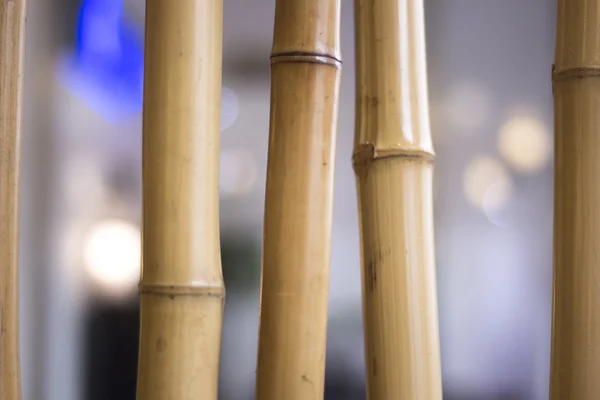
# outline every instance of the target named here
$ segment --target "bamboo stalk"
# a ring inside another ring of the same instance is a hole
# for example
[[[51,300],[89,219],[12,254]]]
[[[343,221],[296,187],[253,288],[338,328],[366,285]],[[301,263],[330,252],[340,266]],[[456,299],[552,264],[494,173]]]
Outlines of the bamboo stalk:
[[[274,39],[271,60],[271,107],[263,249],[260,328],[256,392],[258,400],[301,399],[299,400],[323,399],[332,210],[333,172],[339,89],[341,74],[339,34],[340,0],[276,0]]]
[[[146,34],[143,139],[143,266],[141,289],[141,322],[137,400],[217,399],[219,362],[224,294],[220,252],[218,178],[221,91],[222,35],[222,0],[146,0]]]
[[[0,0],[0,215],[0,400],[17,400],[21,398],[19,348],[19,291],[18,272],[19,235],[19,196],[21,141],[21,123],[25,40],[26,0]]]
[[[369,399],[435,400],[442,398],[432,212],[432,178],[434,154],[429,127],[423,0],[355,0],[355,14],[357,73],[357,103],[355,149],[353,162],[356,174],[360,217],[363,291],[363,312],[365,336],[365,359],[367,374],[367,393]]]
[[[600,90],[600,0],[558,0],[557,36],[553,81],[555,121],[554,264],[554,287],[550,390],[550,399],[555,400],[589,400],[598,398],[600,391],[598,376],[600,361],[600,210],[600,159],[597,152],[600,147],[600,126],[598,122]]]

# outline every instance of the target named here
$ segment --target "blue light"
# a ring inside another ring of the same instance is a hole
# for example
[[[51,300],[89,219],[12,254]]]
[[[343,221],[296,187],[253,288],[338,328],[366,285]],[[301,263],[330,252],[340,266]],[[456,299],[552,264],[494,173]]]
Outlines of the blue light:
[[[74,53],[70,53],[60,69],[61,80],[70,90],[92,109],[111,122],[118,122],[140,113],[142,109],[143,77],[143,41],[141,29],[123,15],[123,0],[84,0],[80,8]]]

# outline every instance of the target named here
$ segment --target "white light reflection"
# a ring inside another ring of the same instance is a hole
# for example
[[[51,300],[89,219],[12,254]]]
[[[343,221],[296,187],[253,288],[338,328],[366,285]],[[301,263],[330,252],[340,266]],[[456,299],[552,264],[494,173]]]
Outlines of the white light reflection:
[[[501,155],[510,166],[518,171],[526,173],[533,173],[539,171],[547,165],[550,159],[551,153],[551,142],[550,137],[543,123],[539,119],[529,116],[517,116],[509,119],[501,126],[498,137],[498,148]]]
[[[509,173],[504,165],[498,159],[488,156],[479,156],[471,161],[464,172],[463,179],[463,187],[466,198],[473,205],[487,214],[500,210],[505,207],[512,197],[514,189],[514,185]]]
[[[131,292],[139,282],[141,259],[141,248],[140,229],[136,226],[127,221],[115,219],[102,221],[92,226],[85,238],[83,252],[85,267],[89,277],[105,291],[115,294],[121,294]]]

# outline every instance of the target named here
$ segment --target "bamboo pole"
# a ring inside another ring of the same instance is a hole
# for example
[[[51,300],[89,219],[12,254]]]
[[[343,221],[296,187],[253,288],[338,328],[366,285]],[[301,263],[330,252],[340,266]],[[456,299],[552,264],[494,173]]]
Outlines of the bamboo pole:
[[[357,103],[355,147],[353,161],[356,174],[360,217],[365,345],[365,360],[367,375],[367,393],[369,399],[434,400],[442,398],[432,212],[432,175],[434,154],[429,127],[423,0],[355,0],[355,14],[357,73]]]
[[[219,362],[224,294],[220,255],[218,179],[221,89],[222,37],[222,0],[146,0],[146,33],[143,138],[143,268],[141,288],[141,324],[137,400],[164,400],[200,398],[207,400],[217,400]]]
[[[276,0],[274,37],[271,61],[271,107],[266,196],[261,291],[261,306],[256,396],[258,400],[310,400],[323,398],[332,211],[333,172],[339,89],[341,73],[339,34],[340,0]]]
[[[0,400],[17,400],[21,398],[19,349],[19,292],[18,283],[19,223],[19,199],[21,136],[21,124],[25,38],[26,0],[0,0],[0,215]]]
[[[600,0],[558,0],[557,37],[553,81],[555,120],[554,265],[553,331],[552,336],[550,395],[551,400],[585,400],[598,399],[600,391],[600,381],[598,377],[600,362],[600,160],[597,153],[600,146],[600,126],[598,120],[600,109],[600,28],[598,21],[600,14]]]

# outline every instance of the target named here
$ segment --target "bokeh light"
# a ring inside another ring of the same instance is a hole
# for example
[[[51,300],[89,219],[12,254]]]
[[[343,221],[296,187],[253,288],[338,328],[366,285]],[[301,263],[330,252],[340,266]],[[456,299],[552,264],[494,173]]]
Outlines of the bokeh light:
[[[141,260],[141,248],[140,229],[128,221],[116,219],[102,221],[92,226],[86,236],[84,243],[84,261],[86,270],[90,278],[105,291],[113,293],[128,292],[136,286],[139,280]]]
[[[509,119],[501,126],[498,136],[498,149],[501,155],[509,166],[520,172],[527,173],[533,173],[542,169],[548,164],[551,154],[551,143],[550,136],[545,126],[539,119],[529,116],[517,116]]]
[[[464,171],[463,180],[463,187],[466,198],[474,206],[483,211],[490,212],[502,209],[510,200],[513,194],[514,189],[514,185],[510,175],[506,167],[496,158],[489,156],[478,156],[472,160]]]

